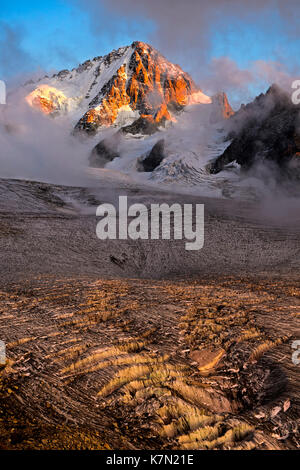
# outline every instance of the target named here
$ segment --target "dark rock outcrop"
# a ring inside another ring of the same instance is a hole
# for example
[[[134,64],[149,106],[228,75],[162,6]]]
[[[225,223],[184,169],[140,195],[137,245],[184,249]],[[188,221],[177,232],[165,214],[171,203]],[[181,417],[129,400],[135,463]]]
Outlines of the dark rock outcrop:
[[[269,162],[280,169],[280,174],[300,177],[300,106],[292,103],[290,95],[280,89],[277,85],[272,85],[266,94],[262,94],[251,103],[242,107],[230,120],[231,129],[228,138],[233,140],[223,154],[216,159],[209,167],[210,173],[217,173],[221,171],[228,165],[234,162],[238,163],[243,170],[248,170],[258,163]]]
[[[155,144],[151,150],[146,156],[147,157],[141,157],[138,162],[138,170],[144,172],[151,172],[155,170],[161,163],[165,157],[165,143],[164,139],[161,139]]]
[[[118,152],[118,148],[121,138],[119,133],[118,133],[109,138],[104,139],[97,144],[92,151],[89,159],[89,163],[91,167],[95,167],[102,168],[108,163],[116,158],[120,156]]]
[[[131,124],[122,128],[121,129],[122,132],[126,134],[130,134],[135,135],[139,134],[146,135],[151,135],[158,131],[158,127],[159,127],[158,123],[156,122],[152,119],[144,117],[140,117]]]

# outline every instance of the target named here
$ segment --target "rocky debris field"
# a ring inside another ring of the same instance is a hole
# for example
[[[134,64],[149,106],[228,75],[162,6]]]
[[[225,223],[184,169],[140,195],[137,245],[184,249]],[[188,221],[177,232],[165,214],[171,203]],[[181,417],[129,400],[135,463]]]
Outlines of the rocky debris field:
[[[268,218],[251,204],[205,199],[206,237],[204,250],[186,253],[183,241],[118,241],[100,242],[95,235],[96,220],[94,209],[101,201],[113,201],[117,190],[72,188],[20,181],[1,181],[0,224],[1,265],[0,286],[0,339],[6,343],[7,361],[0,369],[0,449],[295,449],[299,447],[299,368],[292,360],[292,342],[300,339],[299,226],[297,215],[289,220]],[[147,203],[151,201],[178,202],[178,195],[155,193],[124,187],[118,189],[132,201]],[[191,197],[181,196],[183,201],[196,201]]]
[[[259,281],[233,278],[191,281],[99,280],[88,278],[55,278],[41,276],[22,283],[11,284],[0,291],[0,335],[7,345],[7,365],[0,370],[0,448],[5,449],[291,449],[299,447],[299,368],[292,361],[291,342],[299,337],[299,281],[287,280]]]

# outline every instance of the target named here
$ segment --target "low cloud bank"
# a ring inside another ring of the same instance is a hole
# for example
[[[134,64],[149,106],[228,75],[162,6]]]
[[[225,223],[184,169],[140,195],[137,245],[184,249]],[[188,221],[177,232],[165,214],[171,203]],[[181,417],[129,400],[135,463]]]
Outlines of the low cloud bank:
[[[82,184],[86,182],[85,170],[87,165],[88,148],[85,144],[72,136],[70,124],[66,118],[52,119],[29,107],[25,100],[24,90],[20,89],[7,99],[7,105],[0,105],[0,162],[1,172],[0,177],[7,178],[15,178],[35,180],[61,184],[67,184],[71,185]]]

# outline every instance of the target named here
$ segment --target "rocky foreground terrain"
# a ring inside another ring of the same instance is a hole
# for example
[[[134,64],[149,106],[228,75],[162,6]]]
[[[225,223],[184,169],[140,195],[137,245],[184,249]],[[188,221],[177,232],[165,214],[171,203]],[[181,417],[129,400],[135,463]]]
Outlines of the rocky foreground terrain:
[[[292,362],[292,341],[300,339],[299,316],[300,221],[297,206],[276,205],[272,208],[250,203],[198,198],[123,186],[118,192],[128,195],[130,202],[137,201],[149,204],[151,201],[205,203],[205,246],[200,252],[185,252],[184,241],[99,241],[95,234],[96,225],[95,208],[101,202],[113,202],[117,190],[110,184],[100,189],[70,188],[33,182],[1,180],[0,185],[0,243],[1,263],[0,286],[0,337],[7,345],[7,364],[0,369],[0,449],[299,449],[299,367]]]

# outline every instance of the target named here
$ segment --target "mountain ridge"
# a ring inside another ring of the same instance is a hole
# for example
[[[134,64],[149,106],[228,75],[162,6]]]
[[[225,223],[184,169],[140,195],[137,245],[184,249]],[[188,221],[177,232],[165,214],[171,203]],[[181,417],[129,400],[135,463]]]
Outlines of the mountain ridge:
[[[206,95],[202,91],[195,83],[190,75],[183,71],[181,67],[170,62],[158,51],[150,45],[136,40],[130,46],[126,46],[113,51],[105,56],[99,56],[87,61],[70,71],[66,70],[61,71],[51,77],[45,76],[35,84],[31,83],[26,86],[36,86],[26,97],[27,102],[32,106],[49,115],[70,114],[74,123],[75,130],[93,134],[97,132],[101,127],[107,127],[124,121],[129,125],[138,119],[157,125],[164,126],[167,121],[171,122],[176,120],[176,113],[186,106],[195,104],[213,104],[213,99]],[[224,100],[219,100],[218,107],[227,106],[226,113],[222,108],[219,113],[219,117],[225,118],[234,113],[225,94]]]
[[[241,107],[228,123],[232,129],[227,137],[233,141],[225,150],[209,167],[211,173],[218,173],[234,162],[241,166],[242,170],[249,171],[255,164],[268,163],[274,165],[280,170],[280,176],[285,175],[300,178],[300,105],[293,104],[290,95],[274,83],[265,94],[260,94],[250,103]]]

